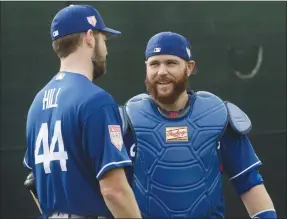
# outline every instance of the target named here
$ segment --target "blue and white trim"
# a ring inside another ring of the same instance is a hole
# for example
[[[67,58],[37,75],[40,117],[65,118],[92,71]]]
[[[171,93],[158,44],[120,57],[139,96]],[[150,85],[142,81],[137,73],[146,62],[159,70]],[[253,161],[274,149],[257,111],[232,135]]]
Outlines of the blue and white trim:
[[[23,161],[24,167],[25,165],[28,169],[32,170],[32,169],[27,163],[24,157]]]
[[[277,218],[276,212],[275,209],[268,209],[255,213],[257,214],[251,215],[249,216],[252,218],[268,218],[270,219]]]
[[[261,161],[257,161],[257,162],[251,165],[239,173],[234,176],[229,179],[232,180],[238,177],[253,167],[259,164],[261,164]]]
[[[117,167],[126,166],[123,164],[132,164],[132,161],[130,160],[123,160],[125,161],[111,162],[103,166],[102,168],[98,173],[96,177],[99,178],[102,174],[107,169],[111,166],[112,166],[112,165]]]

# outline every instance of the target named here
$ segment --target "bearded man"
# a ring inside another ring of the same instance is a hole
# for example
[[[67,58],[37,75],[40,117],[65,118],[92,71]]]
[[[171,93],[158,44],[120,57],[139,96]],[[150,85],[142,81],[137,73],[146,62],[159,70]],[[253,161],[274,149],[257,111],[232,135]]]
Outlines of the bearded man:
[[[88,5],[71,5],[60,10],[55,16],[51,25],[51,36],[53,48],[60,60],[60,70],[36,95],[30,107],[27,118],[27,126],[26,130],[27,148],[24,160],[24,166],[31,170],[25,184],[32,193],[44,218],[94,218],[105,217],[126,218],[140,218],[141,215],[132,190],[126,177],[124,169],[131,166],[132,162],[126,150],[122,136],[121,119],[118,106],[112,96],[107,92],[93,83],[95,79],[103,75],[106,69],[106,58],[107,54],[106,41],[111,35],[120,34],[120,32],[106,27],[100,14],[96,9]]]
[[[262,164],[256,154],[252,145],[247,136],[251,129],[251,121],[243,111],[231,102],[224,101],[214,94],[204,91],[195,91],[188,89],[188,80],[195,67],[190,43],[186,38],[179,34],[171,32],[162,32],[155,35],[148,41],[145,53],[146,63],[146,78],[145,82],[147,93],[137,95],[128,100],[121,112],[126,121],[124,127],[124,139],[129,152],[134,158],[134,170],[133,189],[143,217],[154,218],[224,218],[224,199],[222,181],[223,172],[228,175],[237,193],[241,198],[251,218],[277,218],[271,198],[267,192],[258,169]]]

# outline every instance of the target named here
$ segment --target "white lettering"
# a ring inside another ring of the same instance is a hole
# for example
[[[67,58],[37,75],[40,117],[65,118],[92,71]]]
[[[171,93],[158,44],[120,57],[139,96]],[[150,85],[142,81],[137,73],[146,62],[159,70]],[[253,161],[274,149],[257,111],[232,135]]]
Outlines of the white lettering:
[[[135,157],[135,145],[136,147],[135,143],[131,146],[130,151],[130,155],[131,157]]]
[[[34,154],[35,160],[35,164],[43,164],[44,168],[44,170],[46,174],[51,173],[50,164],[51,161],[60,161],[60,166],[62,171],[67,171],[66,162],[67,158],[68,160],[68,155],[64,148],[64,144],[62,136],[61,127],[61,121],[57,120],[54,127],[54,131],[51,144],[50,147],[48,142],[49,134],[48,125],[47,123],[43,123],[41,127],[38,135],[36,141],[35,149]],[[43,154],[39,154],[40,148],[42,145],[43,147]],[[55,152],[55,146],[57,142],[58,144],[58,152]]]
[[[219,141],[217,145],[217,149],[219,150],[221,146],[220,141]]]
[[[44,110],[46,105],[47,105],[48,101],[48,97],[49,93],[50,90],[47,91],[49,92],[45,91],[43,101],[43,105],[42,109]]]
[[[58,89],[58,90],[55,88],[51,89],[47,90],[49,91],[45,91],[43,99],[43,105],[42,109],[44,110],[47,109],[54,108],[58,107],[58,102],[57,104],[58,98],[58,96],[60,92],[61,88]],[[56,96],[55,93],[56,89],[57,91]]]
[[[53,96],[55,89],[51,89],[49,97],[49,102],[48,100],[49,104],[49,108],[51,108],[53,99]]]

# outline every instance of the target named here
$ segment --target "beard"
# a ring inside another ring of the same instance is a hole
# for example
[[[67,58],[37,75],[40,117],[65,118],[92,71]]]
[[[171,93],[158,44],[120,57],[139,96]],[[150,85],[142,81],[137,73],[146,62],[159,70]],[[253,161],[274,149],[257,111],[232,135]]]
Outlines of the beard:
[[[100,52],[97,45],[95,47],[94,56],[92,57],[93,69],[93,81],[104,75],[106,72],[106,57],[100,56]]]
[[[147,76],[145,82],[147,92],[152,96],[155,101],[160,103],[163,104],[172,104],[176,102],[176,101],[182,93],[186,91],[188,87],[188,82],[187,69],[185,69],[183,75],[177,80],[170,78],[167,76],[163,76],[155,77],[154,80],[150,80]],[[172,86],[171,90],[166,92],[159,92],[158,83],[158,82],[162,81],[171,81],[171,84],[168,86]]]

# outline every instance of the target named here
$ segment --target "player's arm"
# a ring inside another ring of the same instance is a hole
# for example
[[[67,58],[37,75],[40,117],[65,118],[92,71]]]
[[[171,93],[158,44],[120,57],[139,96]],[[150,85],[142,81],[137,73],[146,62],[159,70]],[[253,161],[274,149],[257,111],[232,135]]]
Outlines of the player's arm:
[[[33,162],[34,164],[33,158],[33,154],[29,147],[30,144],[29,143],[28,130],[30,130],[29,126],[31,125],[28,121],[29,121],[30,113],[30,109],[28,115],[27,120],[27,133],[26,133],[28,141],[27,142],[28,147],[27,147],[23,161],[23,163],[24,167],[28,169],[30,171],[24,182],[24,186],[28,189],[33,198],[33,199],[37,206],[40,212],[41,213],[42,213],[38,199],[38,195],[36,189],[35,183],[35,179],[32,171],[33,167]]]
[[[276,212],[272,201],[264,185],[262,183],[261,185],[257,185],[253,187],[241,195],[241,198],[251,218],[266,218],[270,219],[273,218],[277,218]]]
[[[39,198],[38,197],[35,184],[35,180],[32,172],[30,172],[26,178],[24,182],[24,187],[25,185],[27,189],[32,192],[35,197],[35,198]]]
[[[250,217],[269,218],[277,218],[276,213],[271,199],[265,188],[263,180],[261,175],[258,169],[262,164],[256,155],[254,150],[247,136],[245,135],[241,136],[229,130],[224,136],[221,142],[221,154],[223,165],[223,169],[226,174],[230,177],[230,180],[234,187],[237,193],[241,198],[250,216]]]
[[[26,187],[29,191],[32,196],[32,197],[40,212],[42,215],[42,212],[39,202],[37,193],[35,183],[35,179],[32,172],[30,172],[27,177],[24,183],[24,187],[25,185]]]
[[[277,218],[275,210],[271,199],[265,188],[262,177],[259,172],[259,168],[262,164],[255,152],[251,143],[247,136],[251,129],[251,123],[247,115],[234,105],[229,106],[230,123],[221,140],[220,153],[224,172],[228,175],[237,193],[241,198],[250,216],[250,217],[267,218]]]
[[[112,213],[115,218],[142,218],[132,190],[127,181],[124,169],[122,168],[115,168],[105,173],[100,181],[100,187],[105,201],[109,209]]]
[[[132,166],[132,163],[128,155],[125,147],[123,143],[120,114],[116,105],[112,104],[108,104],[95,109],[94,111],[88,118],[84,126],[84,133],[83,138],[86,139],[85,144],[89,146],[92,161],[94,162],[96,174],[99,181],[100,189],[107,206],[115,218],[142,218],[135,197],[126,177],[124,168]]]

